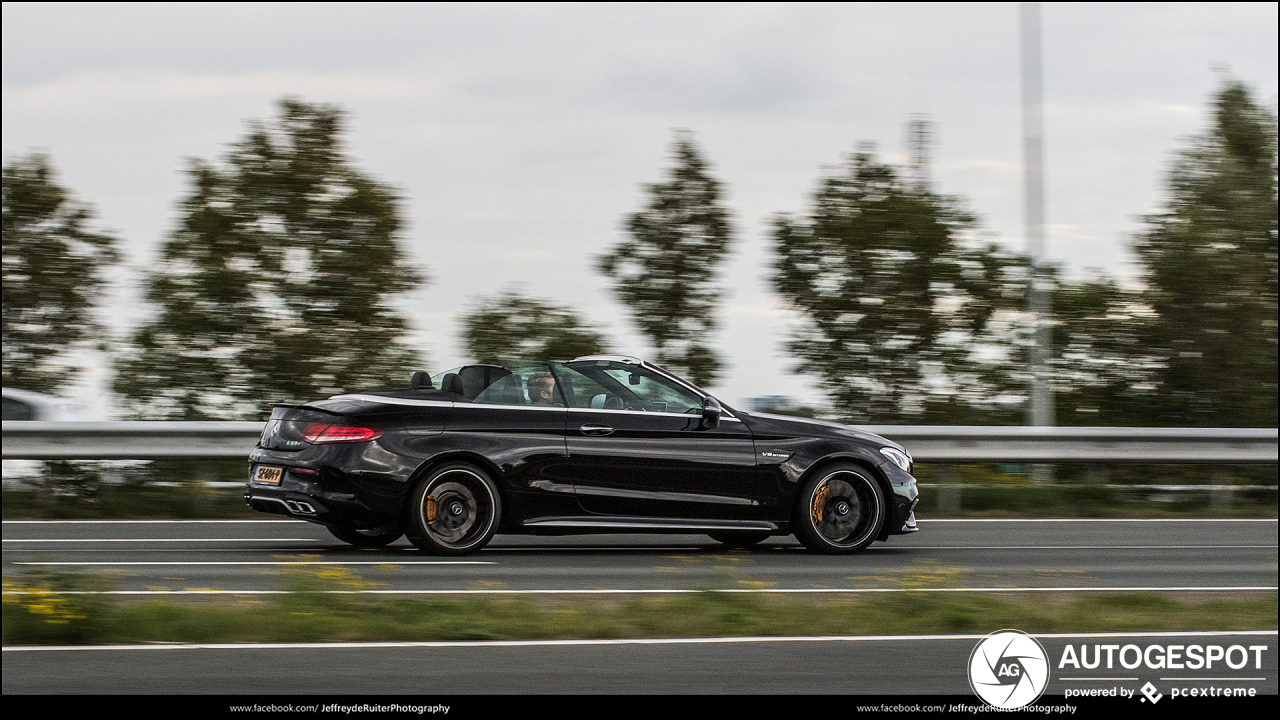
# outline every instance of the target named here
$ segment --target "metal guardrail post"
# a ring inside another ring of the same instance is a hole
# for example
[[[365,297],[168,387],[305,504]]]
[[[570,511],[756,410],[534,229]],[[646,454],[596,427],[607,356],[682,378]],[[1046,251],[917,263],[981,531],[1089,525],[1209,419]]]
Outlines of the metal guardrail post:
[[[942,465],[937,468],[940,481],[938,485],[938,509],[942,514],[959,512],[961,504],[962,485],[957,481],[955,468],[951,465]]]
[[[1210,508],[1216,511],[1225,511],[1231,508],[1234,498],[1234,491],[1232,487],[1233,479],[1222,467],[1215,467],[1212,474],[1214,487],[1210,491]]]

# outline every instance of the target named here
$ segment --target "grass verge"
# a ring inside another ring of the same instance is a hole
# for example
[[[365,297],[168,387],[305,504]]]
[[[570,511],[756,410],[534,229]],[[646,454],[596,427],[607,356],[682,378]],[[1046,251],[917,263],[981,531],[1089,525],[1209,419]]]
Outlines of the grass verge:
[[[1277,628],[1277,593],[1266,593],[1244,598],[1199,600],[1148,594],[1123,594],[1080,597],[1063,595],[1012,598],[993,594],[932,593],[907,590],[871,596],[808,596],[710,591],[659,597],[578,597],[568,600],[509,595],[423,598],[331,593],[328,589],[359,589],[362,579],[342,568],[290,573],[285,594],[224,599],[121,601],[107,595],[74,593],[101,586],[94,576],[37,575],[5,581],[3,620],[4,645],[173,642],[210,643],[264,642],[427,641],[617,638],[983,633],[1006,626],[1032,633],[1129,631],[1258,630]]]

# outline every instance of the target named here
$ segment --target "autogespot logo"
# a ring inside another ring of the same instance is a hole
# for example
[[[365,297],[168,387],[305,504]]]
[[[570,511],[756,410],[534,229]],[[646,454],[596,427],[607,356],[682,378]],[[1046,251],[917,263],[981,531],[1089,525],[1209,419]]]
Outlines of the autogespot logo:
[[[1049,678],[1049,662],[1045,650],[1035,638],[1018,630],[1001,630],[989,635],[977,644],[971,655],[969,665],[969,680],[973,692],[985,702],[997,708],[1009,710],[1023,707],[1038,699],[1047,686]]]

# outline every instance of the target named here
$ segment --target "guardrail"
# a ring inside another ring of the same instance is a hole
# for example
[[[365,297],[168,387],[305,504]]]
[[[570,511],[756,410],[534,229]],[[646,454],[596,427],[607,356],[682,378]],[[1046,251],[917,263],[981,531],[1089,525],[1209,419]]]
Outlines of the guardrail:
[[[869,430],[900,443],[910,451],[917,463],[1196,463],[1277,464],[1278,433],[1276,428],[1154,428],[983,426],[865,426]],[[255,445],[265,423],[257,422],[48,422],[10,421],[2,423],[2,459],[54,460],[163,459],[245,459]]]
[[[1278,433],[1276,428],[1177,428],[994,426],[871,426],[866,429],[898,442],[910,451],[918,463],[973,463],[996,462],[1019,463],[1222,463],[1277,464]]]
[[[10,421],[0,423],[1,454],[3,459],[53,460],[182,459],[205,460],[222,459],[246,459],[256,444],[265,424],[261,422],[191,422],[167,421],[75,422]]]

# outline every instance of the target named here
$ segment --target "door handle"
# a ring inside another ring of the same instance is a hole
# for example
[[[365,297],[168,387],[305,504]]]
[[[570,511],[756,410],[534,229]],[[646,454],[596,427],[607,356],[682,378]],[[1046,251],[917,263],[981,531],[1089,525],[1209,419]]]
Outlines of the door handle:
[[[614,429],[611,427],[600,425],[581,425],[580,430],[584,435],[597,436],[606,436],[613,433]]]

